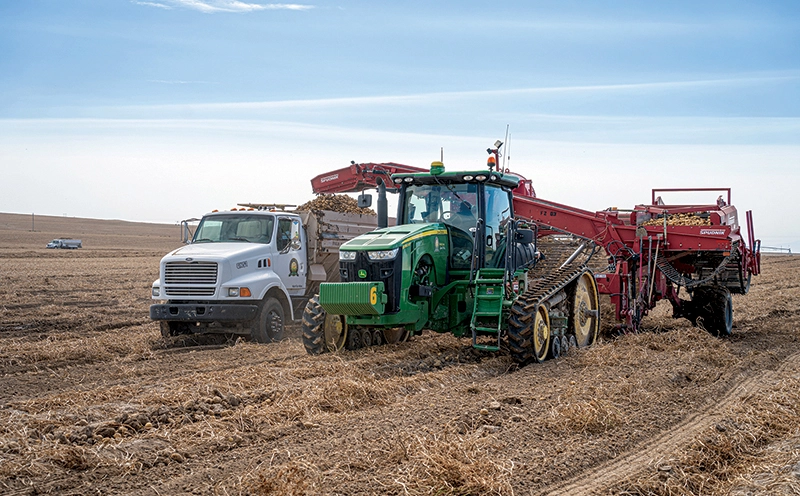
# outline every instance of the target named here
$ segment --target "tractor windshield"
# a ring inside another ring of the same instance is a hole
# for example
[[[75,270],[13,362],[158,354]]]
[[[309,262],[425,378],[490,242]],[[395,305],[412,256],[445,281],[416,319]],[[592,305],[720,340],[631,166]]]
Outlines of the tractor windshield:
[[[218,215],[204,217],[200,223],[193,238],[193,243],[214,242],[247,242],[268,244],[271,240],[274,226],[274,217],[270,215],[236,214]]]
[[[410,185],[406,188],[402,220],[404,224],[441,222],[468,232],[474,232],[478,214],[478,185],[474,183],[460,183],[452,184],[444,183],[438,184]]]

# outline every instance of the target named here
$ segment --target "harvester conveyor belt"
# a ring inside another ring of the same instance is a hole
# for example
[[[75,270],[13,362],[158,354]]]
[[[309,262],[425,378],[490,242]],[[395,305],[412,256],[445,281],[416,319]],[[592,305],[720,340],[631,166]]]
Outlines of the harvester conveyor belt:
[[[710,282],[732,262],[738,258],[737,244],[735,242],[729,255],[725,257],[719,265],[707,276],[701,279],[694,279],[688,278],[682,274],[664,258],[660,258],[656,263],[658,268],[670,281],[679,286],[683,286],[689,289],[703,285]]]

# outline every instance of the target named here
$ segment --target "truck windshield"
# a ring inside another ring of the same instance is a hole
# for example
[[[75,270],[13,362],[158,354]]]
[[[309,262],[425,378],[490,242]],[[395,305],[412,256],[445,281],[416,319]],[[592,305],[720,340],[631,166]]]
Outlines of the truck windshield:
[[[193,238],[192,243],[215,242],[247,242],[268,244],[271,240],[274,226],[274,217],[267,215],[239,214],[232,214],[228,215],[216,215],[202,218]]]
[[[404,214],[403,223],[418,223],[441,222],[465,231],[475,230],[478,212],[477,197],[478,185],[473,183],[458,184],[410,185],[406,188],[404,200]]]

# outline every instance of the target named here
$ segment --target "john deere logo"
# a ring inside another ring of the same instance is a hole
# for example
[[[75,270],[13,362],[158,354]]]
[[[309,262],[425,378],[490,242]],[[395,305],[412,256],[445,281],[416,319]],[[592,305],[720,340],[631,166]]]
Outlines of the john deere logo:
[[[290,262],[289,267],[289,276],[298,276],[298,269],[299,265],[297,260],[293,258]]]
[[[358,276],[363,279],[367,277],[367,271],[364,269],[360,269],[358,272]]]

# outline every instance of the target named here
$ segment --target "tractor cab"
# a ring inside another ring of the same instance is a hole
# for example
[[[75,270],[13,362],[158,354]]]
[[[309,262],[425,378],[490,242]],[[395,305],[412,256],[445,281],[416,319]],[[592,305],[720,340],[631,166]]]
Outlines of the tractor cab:
[[[433,162],[430,173],[396,174],[393,178],[394,183],[401,187],[398,208],[398,224],[442,224],[447,229],[450,247],[449,268],[457,271],[487,267],[505,268],[507,230],[513,225],[512,190],[517,187],[519,179],[515,176],[506,176],[499,172],[489,171],[461,172],[445,172],[441,162]]]

